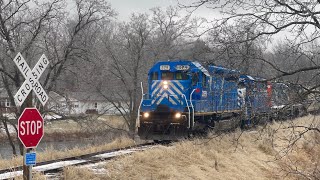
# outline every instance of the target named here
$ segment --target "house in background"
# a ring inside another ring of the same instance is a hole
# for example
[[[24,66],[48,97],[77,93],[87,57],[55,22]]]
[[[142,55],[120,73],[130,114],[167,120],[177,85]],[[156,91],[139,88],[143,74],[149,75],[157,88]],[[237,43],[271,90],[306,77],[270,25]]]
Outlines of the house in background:
[[[13,104],[11,104],[9,97],[7,93],[6,89],[2,88],[0,88],[0,112],[3,113],[11,113],[15,112],[16,109],[14,105],[13,107]]]
[[[114,95],[106,98],[97,92],[66,92],[62,95],[52,91],[49,94],[49,99],[46,107],[49,111],[53,111],[59,114],[68,115],[94,114],[120,114],[119,109],[123,112],[127,110],[127,103],[121,98]]]

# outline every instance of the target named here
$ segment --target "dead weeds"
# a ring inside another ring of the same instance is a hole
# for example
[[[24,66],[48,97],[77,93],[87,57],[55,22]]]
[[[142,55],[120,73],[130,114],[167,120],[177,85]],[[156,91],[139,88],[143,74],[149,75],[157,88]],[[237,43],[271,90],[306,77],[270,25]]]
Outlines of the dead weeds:
[[[99,179],[204,179],[306,179],[317,179],[319,176],[317,164],[319,164],[320,149],[318,141],[319,134],[312,131],[305,133],[301,136],[301,132],[306,128],[296,127],[302,125],[307,126],[318,123],[319,116],[316,121],[313,116],[308,116],[300,119],[284,122],[274,122],[266,126],[257,128],[242,132],[238,130],[232,133],[218,135],[212,134],[210,138],[174,143],[174,145],[169,147],[163,146],[158,148],[123,156],[109,162],[104,166],[107,173],[103,176],[99,175]]]

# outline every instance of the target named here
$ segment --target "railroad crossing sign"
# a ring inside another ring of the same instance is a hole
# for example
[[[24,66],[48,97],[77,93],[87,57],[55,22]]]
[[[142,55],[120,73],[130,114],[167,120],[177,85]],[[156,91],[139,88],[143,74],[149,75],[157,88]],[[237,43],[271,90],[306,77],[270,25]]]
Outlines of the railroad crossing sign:
[[[44,106],[48,99],[48,95],[46,93],[38,80],[46,68],[48,66],[49,62],[46,56],[43,54],[38,61],[32,71],[23,57],[20,52],[19,52],[14,59],[15,64],[23,75],[25,79],[24,83],[22,85],[14,97],[18,105],[21,106],[32,89],[42,104]]]
[[[44,133],[43,126],[44,126],[43,119],[37,108],[25,108],[18,120],[18,136],[25,148],[36,148],[42,138]]]

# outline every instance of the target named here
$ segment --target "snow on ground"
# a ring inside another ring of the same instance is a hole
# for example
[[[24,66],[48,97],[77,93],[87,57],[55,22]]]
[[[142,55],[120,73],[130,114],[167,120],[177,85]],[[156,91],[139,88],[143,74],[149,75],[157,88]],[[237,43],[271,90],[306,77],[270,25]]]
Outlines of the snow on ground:
[[[96,174],[106,174],[107,172],[107,171],[103,166],[108,162],[104,161],[102,161],[97,163],[80,166],[83,168],[86,168],[91,170]]]
[[[62,117],[62,116],[55,114],[52,115],[48,114],[44,116],[44,119],[47,120],[55,120],[63,118]]]
[[[57,162],[45,165],[37,166],[32,168],[32,171],[37,171],[39,172],[53,170],[58,168],[62,168],[67,166],[74,165],[85,162],[87,160],[71,160],[69,161]],[[9,172],[1,174],[0,175],[0,179],[6,179],[13,178],[17,176],[21,176],[23,173],[23,171],[15,171],[13,172]]]

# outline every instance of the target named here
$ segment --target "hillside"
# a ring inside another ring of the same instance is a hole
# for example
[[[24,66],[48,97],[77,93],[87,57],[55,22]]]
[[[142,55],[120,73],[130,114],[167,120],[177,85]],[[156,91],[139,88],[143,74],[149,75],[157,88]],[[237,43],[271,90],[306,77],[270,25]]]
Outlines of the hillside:
[[[132,155],[123,156],[104,165],[100,165],[99,173],[74,167],[65,169],[64,173],[65,179],[81,179],[85,178],[110,179],[295,179],[320,178],[318,167],[320,150],[319,145],[318,136],[315,131],[311,131],[305,132],[306,128],[298,127],[292,128],[292,126],[306,125],[314,127],[319,123],[320,117],[308,116],[299,119],[283,122],[275,122],[266,126],[248,130],[241,133],[239,130],[228,134],[211,134],[209,138],[199,139],[174,143],[173,146],[156,148],[143,152],[139,152]]]

